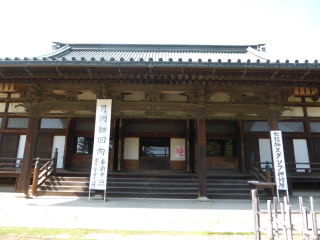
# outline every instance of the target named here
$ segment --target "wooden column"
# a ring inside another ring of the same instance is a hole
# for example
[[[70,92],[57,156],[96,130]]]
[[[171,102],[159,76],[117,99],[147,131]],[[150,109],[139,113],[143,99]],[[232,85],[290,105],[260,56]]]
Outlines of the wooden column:
[[[201,201],[209,201],[207,197],[207,186],[206,165],[206,137],[205,120],[203,112],[204,112],[204,108],[203,106],[199,106],[199,115],[197,119],[197,132],[198,152],[198,200]]]
[[[268,117],[269,131],[274,130],[279,130],[278,128],[278,124],[276,110],[276,106],[269,106]]]
[[[123,168],[123,159],[124,141],[124,120],[125,119],[121,118],[119,120],[119,134],[118,151],[118,160],[117,171],[121,171]]]
[[[314,150],[313,141],[310,128],[310,123],[308,118],[307,111],[306,107],[304,105],[303,110],[304,114],[305,124],[307,135],[307,143],[309,159],[310,163],[314,163],[316,158],[315,157]],[[305,102],[304,98],[303,101],[304,102]]]
[[[195,120],[193,121],[194,125],[193,124],[194,128],[194,135],[193,133],[194,139],[194,143],[193,141],[194,147],[194,160],[195,172],[198,172],[198,150],[197,135],[197,121]]]
[[[0,154],[1,152],[2,146],[3,136],[2,131],[5,129],[7,121],[7,117],[9,105],[11,103],[7,102],[5,107],[5,111],[2,119],[1,129],[0,140]],[[10,99],[11,93],[8,93],[7,98],[8,99]]]
[[[112,165],[108,168],[111,170],[114,170],[114,162],[115,146],[115,134],[116,130],[115,132],[116,125],[115,122],[116,124],[116,119],[114,118],[111,123],[113,127],[111,128],[113,129],[112,134],[113,139],[112,144],[111,154],[109,154],[110,156],[109,162],[111,162],[110,164]]]
[[[241,119],[239,122],[240,137],[241,145],[241,151],[242,167],[242,171],[244,174],[246,170],[245,167],[245,159],[244,144],[243,129],[243,122]]]
[[[25,146],[22,165],[21,168],[18,190],[17,192],[21,194],[15,195],[18,197],[27,197],[29,196],[28,192],[30,183],[32,166],[35,147],[38,128],[39,128],[39,117],[35,117],[33,116],[29,118],[29,123],[27,133]]]
[[[189,132],[190,128],[190,120],[188,119],[186,120],[185,133],[185,150],[186,166],[186,172],[191,173],[192,171],[190,160],[190,136]]]
[[[269,106],[268,113],[268,118],[269,132],[270,146],[272,150],[271,135],[271,131],[274,130],[279,130],[278,125],[276,110],[276,107],[274,106]],[[276,182],[275,170],[273,169],[273,182]],[[273,155],[272,158],[274,168],[275,168],[275,162],[273,160]]]
[[[66,136],[66,141],[65,145],[64,154],[63,168],[65,169],[69,169],[71,168],[71,164],[74,147],[74,136],[75,124],[75,120],[71,118],[69,118],[67,119]]]

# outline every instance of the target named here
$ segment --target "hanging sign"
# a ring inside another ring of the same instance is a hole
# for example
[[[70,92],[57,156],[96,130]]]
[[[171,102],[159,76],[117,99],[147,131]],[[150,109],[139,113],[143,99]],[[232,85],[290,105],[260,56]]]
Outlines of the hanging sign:
[[[96,190],[106,190],[107,184],[107,171],[108,167],[109,147],[110,134],[111,120],[111,115],[112,99],[97,99],[96,116],[95,122],[94,143],[92,159],[92,164],[90,180],[89,190],[93,189]],[[89,197],[90,199],[90,192]]]
[[[270,131],[271,133],[271,143],[273,160],[273,164],[275,173],[276,183],[278,195],[278,202],[279,200],[279,190],[283,190],[287,191],[287,196],[289,199],[286,171],[285,161],[284,154],[283,146],[282,135],[281,131]]]

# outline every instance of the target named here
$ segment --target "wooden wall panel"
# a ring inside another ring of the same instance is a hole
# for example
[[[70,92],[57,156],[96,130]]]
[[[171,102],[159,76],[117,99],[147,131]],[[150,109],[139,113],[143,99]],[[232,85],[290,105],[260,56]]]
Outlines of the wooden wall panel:
[[[283,143],[284,151],[285,161],[288,162],[293,162],[294,164],[295,160],[294,151],[293,143],[293,139],[291,138],[283,138]]]
[[[320,163],[320,138],[312,138],[313,142],[314,148],[315,161],[316,163]]]
[[[52,149],[53,135],[51,134],[39,134],[37,137],[36,145],[34,155],[35,158],[41,157],[39,158],[51,158]]]
[[[181,160],[172,160],[174,161],[170,161],[170,170],[173,171],[181,171],[185,170],[185,160],[179,161]]]
[[[6,157],[15,158],[17,154],[18,145],[19,139],[20,134],[2,134],[3,139],[2,144],[1,153],[1,157]]]
[[[72,157],[71,164],[72,168],[77,167],[86,167],[91,168],[92,160],[92,155],[72,155]]]
[[[139,160],[131,160],[125,159],[123,160],[124,162],[124,169],[135,170],[139,170]]]
[[[233,170],[237,170],[238,168],[238,158],[236,157],[206,157],[206,163],[207,169],[218,169]]]

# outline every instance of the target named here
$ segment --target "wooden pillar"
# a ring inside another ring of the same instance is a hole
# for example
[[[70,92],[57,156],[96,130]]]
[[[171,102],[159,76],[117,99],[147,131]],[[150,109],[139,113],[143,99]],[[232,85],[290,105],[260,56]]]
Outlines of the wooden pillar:
[[[185,150],[186,166],[186,172],[191,173],[192,171],[190,159],[190,136],[189,132],[190,128],[190,120],[188,119],[186,120],[185,133]]]
[[[73,156],[74,146],[74,136],[75,124],[75,120],[71,118],[69,118],[67,119],[66,136],[66,141],[64,151],[64,155],[63,168],[65,169],[69,169],[71,168],[72,154]]]
[[[194,139],[194,143],[193,141],[194,147],[194,160],[195,172],[198,172],[198,150],[197,135],[197,121],[194,120],[193,123],[194,123],[193,127],[194,125],[194,135],[193,133]]]
[[[209,201],[207,197],[207,186],[206,165],[206,134],[204,112],[204,106],[199,106],[199,115],[197,119],[197,131],[198,153],[198,200],[201,201]]]
[[[274,130],[279,130],[278,128],[278,124],[276,110],[276,106],[269,106],[268,113],[268,119],[269,131]]]
[[[123,169],[123,159],[124,141],[124,120],[125,119],[121,118],[119,120],[119,134],[118,151],[118,160],[117,171],[122,171]]]
[[[27,197],[29,196],[28,192],[30,183],[33,160],[34,153],[36,142],[37,133],[39,126],[39,117],[35,117],[33,116],[29,118],[29,123],[27,133],[25,146],[22,165],[21,168],[19,183],[18,190],[17,192],[21,194],[15,195],[18,197]]]
[[[1,153],[2,147],[3,136],[2,131],[3,130],[5,129],[7,121],[7,117],[9,105],[11,103],[7,102],[5,107],[5,111],[3,116],[2,119],[1,129],[0,138],[0,153]],[[7,98],[8,99],[10,99],[11,93],[8,93]],[[1,157],[1,154],[0,155]]]
[[[314,163],[316,158],[315,157],[314,150],[313,141],[310,128],[310,123],[308,118],[306,106],[303,107],[303,108],[305,123],[306,130],[307,136],[307,143],[309,159],[310,163]],[[302,101],[305,102],[305,100]]]
[[[274,106],[269,106],[268,111],[268,118],[269,132],[270,146],[272,149],[271,136],[271,131],[274,130],[279,130],[278,125],[276,110],[276,107]],[[275,162],[273,161],[273,165],[274,167],[272,173],[273,171],[273,181],[276,182],[275,169],[274,171],[275,166]],[[273,156],[272,155],[272,160],[273,160]]]
[[[112,144],[111,154],[109,154],[110,159],[109,160],[110,164],[109,168],[110,170],[114,170],[114,162],[115,146],[115,134],[116,130],[115,132],[116,125],[115,122],[116,124],[116,120],[115,118],[111,120],[113,121],[111,122],[113,131],[112,132],[113,139]]]
[[[241,151],[242,167],[242,171],[244,174],[246,170],[245,167],[245,159],[244,144],[243,129],[243,123],[241,119],[239,122],[240,137],[241,145]]]

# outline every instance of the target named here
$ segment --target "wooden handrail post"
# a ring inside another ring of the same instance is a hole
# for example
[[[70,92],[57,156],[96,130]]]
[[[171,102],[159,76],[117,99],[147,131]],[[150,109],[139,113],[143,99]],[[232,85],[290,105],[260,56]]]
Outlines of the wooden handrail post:
[[[53,170],[51,171],[56,172],[57,163],[58,155],[58,148],[56,148],[54,153],[53,162]]]
[[[32,190],[32,195],[35,196],[36,196],[37,192],[38,178],[39,176],[40,162],[38,157],[37,160],[35,164],[34,173],[33,179]]]

